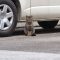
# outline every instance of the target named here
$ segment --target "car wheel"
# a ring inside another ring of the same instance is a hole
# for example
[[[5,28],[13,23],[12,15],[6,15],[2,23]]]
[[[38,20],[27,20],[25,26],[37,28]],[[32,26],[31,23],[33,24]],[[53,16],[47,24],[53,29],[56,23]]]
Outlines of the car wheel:
[[[12,34],[15,30],[15,29],[17,22],[17,13],[16,8],[14,4],[11,0],[0,0],[0,36],[8,36]]]
[[[54,28],[57,24],[59,20],[55,20],[57,21],[40,21],[42,22],[38,21],[38,24],[45,29],[50,29]]]

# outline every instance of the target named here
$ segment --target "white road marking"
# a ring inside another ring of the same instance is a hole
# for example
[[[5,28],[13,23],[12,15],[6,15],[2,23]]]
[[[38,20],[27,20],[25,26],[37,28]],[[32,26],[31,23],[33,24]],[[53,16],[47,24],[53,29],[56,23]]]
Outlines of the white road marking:
[[[60,60],[60,54],[47,53],[41,53],[29,52],[16,51],[0,51],[0,60]]]

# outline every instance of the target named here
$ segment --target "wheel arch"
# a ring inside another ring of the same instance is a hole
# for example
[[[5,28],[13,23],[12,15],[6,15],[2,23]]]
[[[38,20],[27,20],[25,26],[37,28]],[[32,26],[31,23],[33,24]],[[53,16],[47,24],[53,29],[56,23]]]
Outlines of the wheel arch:
[[[18,17],[18,22],[20,20],[21,12],[21,5],[19,0],[12,0],[15,5],[17,9]]]

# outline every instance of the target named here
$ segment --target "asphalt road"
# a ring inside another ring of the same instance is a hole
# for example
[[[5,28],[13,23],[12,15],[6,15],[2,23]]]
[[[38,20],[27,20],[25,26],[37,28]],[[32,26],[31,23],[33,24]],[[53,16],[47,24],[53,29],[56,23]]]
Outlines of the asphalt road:
[[[12,36],[8,37],[0,37],[0,50],[4,50],[13,51],[18,51],[31,52],[35,52],[40,53],[40,52],[44,53],[42,52],[47,53],[45,52],[50,53],[56,53],[60,54],[60,27],[58,24],[55,29],[48,30],[42,29],[40,26],[39,28],[37,23],[34,23],[36,27],[35,28],[36,32],[36,36],[25,36],[24,33],[23,28],[24,30],[23,25],[25,24],[21,23],[17,25],[19,26],[17,27],[15,32]],[[21,26],[22,24],[22,28]]]

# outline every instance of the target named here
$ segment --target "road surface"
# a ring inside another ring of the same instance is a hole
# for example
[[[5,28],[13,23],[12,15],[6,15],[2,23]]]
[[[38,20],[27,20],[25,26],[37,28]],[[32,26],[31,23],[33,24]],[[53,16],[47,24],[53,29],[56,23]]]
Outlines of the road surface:
[[[8,37],[0,37],[0,51],[1,55],[0,53],[0,59],[2,55],[4,59],[4,55],[7,57],[8,56],[7,60],[11,59],[8,57],[12,57],[12,55],[16,58],[13,59],[17,58],[21,58],[21,57],[21,56],[16,57],[14,56],[18,56],[16,54],[24,56],[24,54],[27,56],[28,56],[28,58],[26,57],[26,58],[25,60],[33,60],[33,59],[36,60],[38,59],[39,60],[40,60],[40,57],[41,55],[41,57],[45,59],[42,59],[41,60],[47,60],[48,60],[47,56],[48,56],[52,58],[50,60],[56,60],[59,59],[60,60],[59,56],[60,58],[60,27],[58,24],[55,29],[48,30],[42,29],[42,28],[37,25],[39,24],[33,23],[37,26],[35,27],[36,31],[36,36],[25,36],[24,33],[23,28],[24,30],[23,26],[21,28],[21,25],[23,25],[25,24],[21,23],[17,25],[20,25],[17,27],[15,32],[12,36]],[[29,56],[33,55],[34,56],[31,58],[31,57]],[[23,59],[22,60],[24,60],[24,59],[25,57],[23,57],[22,56]],[[57,56],[57,58],[55,59],[55,56]],[[45,55],[46,57],[46,59],[44,58]],[[36,56],[37,54],[37,58]],[[50,56],[54,56],[52,57]],[[29,58],[30,57],[30,59],[28,59]],[[36,57],[36,59],[35,58],[34,57]]]

